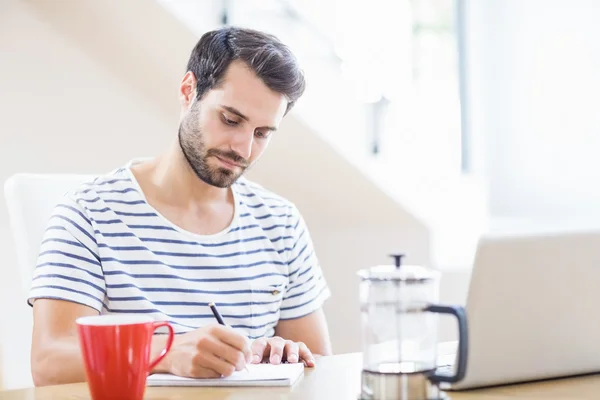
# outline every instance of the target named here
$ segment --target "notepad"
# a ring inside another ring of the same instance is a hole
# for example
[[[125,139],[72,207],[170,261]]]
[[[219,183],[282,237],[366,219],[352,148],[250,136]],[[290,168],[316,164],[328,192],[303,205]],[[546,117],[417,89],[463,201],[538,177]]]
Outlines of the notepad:
[[[274,365],[265,363],[266,364],[247,364],[248,371],[243,370],[234,372],[231,376],[219,378],[193,378],[181,377],[169,374],[153,374],[147,377],[147,386],[291,386],[303,375],[304,369],[304,363],[294,363]]]

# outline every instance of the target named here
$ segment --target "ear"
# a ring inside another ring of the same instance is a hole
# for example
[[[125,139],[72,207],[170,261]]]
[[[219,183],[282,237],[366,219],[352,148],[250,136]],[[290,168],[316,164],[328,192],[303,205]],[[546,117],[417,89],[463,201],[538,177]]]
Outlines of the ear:
[[[184,76],[180,85],[179,92],[180,101],[183,109],[188,109],[195,99],[197,86],[197,81],[195,76],[193,72],[188,71]]]

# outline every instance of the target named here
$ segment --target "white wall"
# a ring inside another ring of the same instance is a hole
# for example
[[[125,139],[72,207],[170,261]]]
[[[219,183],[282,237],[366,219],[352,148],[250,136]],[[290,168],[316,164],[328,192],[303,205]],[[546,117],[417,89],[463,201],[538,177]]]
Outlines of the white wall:
[[[298,119],[294,117],[281,126],[286,130],[273,139],[268,150],[249,176],[294,201],[305,216],[315,242],[316,249],[334,297],[326,306],[335,352],[360,351],[358,285],[356,273],[359,269],[381,264],[391,264],[390,252],[407,252],[406,263],[430,263],[429,233],[419,222],[402,210],[395,201],[384,193],[360,171],[334,152],[332,148]]]
[[[156,3],[145,0],[129,0],[118,7],[104,6],[102,2],[83,0],[46,1],[2,0],[0,6],[0,182],[16,172],[65,172],[92,173],[109,171],[136,156],[150,156],[160,153],[177,129],[177,85],[196,39]],[[357,269],[389,261],[386,254],[396,251],[406,252],[408,262],[429,264],[428,234],[424,227],[333,150],[299,119],[290,115],[269,150],[249,176],[296,202],[305,216],[334,296],[326,305],[335,352],[359,351],[360,345]],[[3,195],[0,199],[0,252],[3,256],[0,284],[0,310],[3,320],[15,320],[18,328],[12,329],[5,323],[0,327],[2,358],[0,365],[5,386],[12,388],[30,384],[29,366],[30,312],[20,285]]]
[[[131,156],[153,154],[161,150],[173,131],[175,115],[160,110],[139,92],[128,87],[103,64],[98,62],[79,46],[64,36],[27,4],[17,0],[3,0],[0,5],[0,182],[16,172],[66,172],[77,171],[85,173],[105,172],[123,163]],[[2,357],[3,381],[7,384],[28,383],[28,331],[20,329],[30,326],[30,310],[21,289],[3,195],[0,199],[0,253],[2,257],[0,288],[0,297],[2,325]],[[13,329],[8,325],[9,320],[18,322]]]
[[[474,132],[482,143],[485,162],[484,168],[490,184],[490,212],[495,216],[538,219],[561,218],[573,214],[597,214],[600,201],[600,159],[598,155],[600,148],[600,114],[597,109],[600,99],[600,2],[593,0],[501,0],[476,1],[469,1],[471,45],[470,63]]]

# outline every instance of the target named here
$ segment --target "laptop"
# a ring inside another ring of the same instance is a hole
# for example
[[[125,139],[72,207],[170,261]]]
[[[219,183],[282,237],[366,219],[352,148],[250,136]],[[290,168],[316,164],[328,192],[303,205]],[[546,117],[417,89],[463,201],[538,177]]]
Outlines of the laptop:
[[[478,244],[466,304],[469,333],[469,346],[467,372],[463,380],[456,384],[444,384],[443,390],[458,390],[526,382],[600,372],[600,230],[548,232],[490,235],[483,237]],[[456,355],[442,355],[439,361],[450,360],[450,364],[456,361]]]

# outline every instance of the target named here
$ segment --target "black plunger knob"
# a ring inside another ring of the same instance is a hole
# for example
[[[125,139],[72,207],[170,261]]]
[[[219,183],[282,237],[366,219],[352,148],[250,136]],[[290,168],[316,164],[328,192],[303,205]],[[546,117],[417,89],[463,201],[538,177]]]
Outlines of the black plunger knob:
[[[406,255],[402,254],[391,254],[391,258],[392,256],[394,259],[395,266],[398,270],[400,267],[402,262],[402,258]]]

